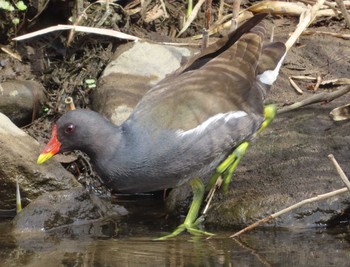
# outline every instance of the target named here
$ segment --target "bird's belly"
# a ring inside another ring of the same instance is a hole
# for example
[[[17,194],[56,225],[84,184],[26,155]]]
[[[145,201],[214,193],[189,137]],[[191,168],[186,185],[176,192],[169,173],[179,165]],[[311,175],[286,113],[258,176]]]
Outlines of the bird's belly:
[[[195,161],[191,164],[187,164],[183,161],[177,162],[175,160],[166,164],[163,163],[162,169],[156,166],[148,166],[144,168],[136,168],[138,171],[130,171],[130,173],[122,175],[114,175],[111,179],[111,177],[102,178],[108,187],[120,193],[140,193],[158,191],[177,187],[185,183],[194,178],[200,178],[205,182],[213,175],[217,166],[228,155],[226,153],[218,157],[201,161]]]

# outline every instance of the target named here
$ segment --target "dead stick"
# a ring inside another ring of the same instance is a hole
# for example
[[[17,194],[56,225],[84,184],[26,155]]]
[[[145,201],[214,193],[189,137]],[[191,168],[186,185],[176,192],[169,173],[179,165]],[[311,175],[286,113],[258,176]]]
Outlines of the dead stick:
[[[16,176],[16,212],[18,213],[22,211],[22,203],[21,199],[20,190],[18,176]]]
[[[316,83],[313,90],[314,90],[315,93],[318,89],[322,81],[322,78],[320,74],[318,74],[317,77]]]
[[[316,196],[317,197],[307,199],[300,202],[280,211],[262,219],[252,224],[231,236],[229,237],[236,237],[260,225],[261,224],[271,220],[282,215],[283,214],[300,207],[306,204],[314,202],[332,197],[336,195],[341,194],[345,192],[350,191],[350,183],[347,177],[335,158],[332,154],[328,155],[328,156],[334,165],[340,177],[343,181],[347,187],[328,193]]]
[[[306,9],[300,16],[301,20],[297,26],[297,27],[285,44],[286,46],[287,51],[292,47],[299,37],[308,26],[312,23],[316,16],[317,11],[318,11],[323,4],[325,0],[317,0],[315,4],[311,7]]]
[[[209,31],[211,19],[211,13],[212,11],[211,6],[212,4],[212,0],[206,0],[205,3],[205,16],[203,36],[202,45],[201,50],[203,50],[208,47],[209,39]]]
[[[346,39],[350,39],[350,34],[343,34],[330,32],[318,31],[305,31],[301,34],[306,35],[320,34],[327,35],[340,38]]]
[[[343,95],[349,92],[350,90],[350,86],[348,86],[344,88],[330,93],[323,92],[323,93],[316,94],[299,102],[297,102],[291,105],[278,109],[277,113],[279,114],[287,112],[304,106],[320,102],[326,101],[330,101]]]
[[[261,224],[276,218],[286,213],[303,206],[307,204],[311,203],[330,198],[343,193],[348,192],[348,188],[346,186],[345,188],[339,189],[328,193],[322,194],[312,198],[306,199],[295,204],[287,208],[268,216],[254,223],[230,236],[232,238],[236,237],[246,232],[255,228]]]
[[[348,178],[338,163],[333,154],[329,154],[331,155],[328,155],[328,157],[332,162],[336,169],[340,177],[345,184],[349,190],[350,192],[350,183]]]
[[[190,15],[186,20],[186,21],[183,26],[179,33],[177,35],[178,38],[183,32],[185,32],[192,22],[196,17],[201,7],[205,1],[206,0],[199,0],[194,7]]]
[[[75,107],[75,105],[72,97],[68,97],[64,100],[66,107],[66,111],[69,111],[77,109]]]
[[[288,77],[289,81],[292,86],[296,91],[297,93],[302,94],[303,94],[303,92],[300,88],[292,78],[293,77]]]
[[[339,7],[346,23],[348,28],[350,29],[350,17],[344,4],[343,0],[335,0],[335,1]]]

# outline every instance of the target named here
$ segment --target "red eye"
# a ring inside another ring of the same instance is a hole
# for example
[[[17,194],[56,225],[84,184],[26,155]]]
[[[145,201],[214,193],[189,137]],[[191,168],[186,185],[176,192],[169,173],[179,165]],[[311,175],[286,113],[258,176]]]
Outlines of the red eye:
[[[70,124],[68,125],[67,125],[65,129],[65,133],[70,134],[74,133],[75,129],[75,125],[74,124]]]

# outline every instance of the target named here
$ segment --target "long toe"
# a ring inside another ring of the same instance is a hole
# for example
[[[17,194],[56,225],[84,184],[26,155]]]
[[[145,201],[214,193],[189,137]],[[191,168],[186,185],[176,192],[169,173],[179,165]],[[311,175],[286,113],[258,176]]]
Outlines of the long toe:
[[[155,239],[153,240],[158,241],[163,241],[177,236],[186,230],[191,234],[197,236],[211,236],[215,235],[215,234],[201,230],[197,228],[197,223],[192,223],[194,224],[182,224],[177,227],[171,234]]]

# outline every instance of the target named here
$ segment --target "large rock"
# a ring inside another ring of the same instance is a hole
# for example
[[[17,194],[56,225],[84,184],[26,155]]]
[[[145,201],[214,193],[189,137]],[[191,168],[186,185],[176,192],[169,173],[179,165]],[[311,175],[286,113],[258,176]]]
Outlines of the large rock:
[[[107,217],[111,218],[126,215],[127,211],[123,207],[117,206],[113,206],[108,202],[103,201],[96,196],[87,192],[87,190],[81,187],[77,187],[72,189],[53,192],[49,192],[40,196],[32,202],[16,216],[13,222],[14,227],[13,231],[18,234],[23,233],[30,233],[50,231],[61,231],[64,226],[78,232],[76,234],[90,234],[95,231],[99,231],[100,226],[98,223],[95,230],[92,229],[94,224],[93,223],[102,220]]]
[[[135,42],[119,47],[113,59],[108,65],[99,81],[99,85],[93,96],[93,109],[109,118],[114,123],[118,125],[125,121],[141,98],[148,90],[167,75],[180,67],[185,57],[190,57],[193,53],[193,49],[156,44],[144,42]]]
[[[59,163],[54,160],[50,160],[47,164],[37,165],[36,161],[41,149],[39,143],[18,128],[4,115],[0,112],[0,185],[0,205],[1,209],[10,209],[16,206],[15,198],[16,184],[16,178],[18,178],[22,198],[32,200],[45,192],[68,189],[79,185],[74,176],[65,170]]]
[[[39,83],[35,81],[29,80],[13,80],[0,83],[0,111],[7,116],[18,126],[22,126],[28,124],[42,112],[42,106],[46,100],[44,92],[44,87]]]

